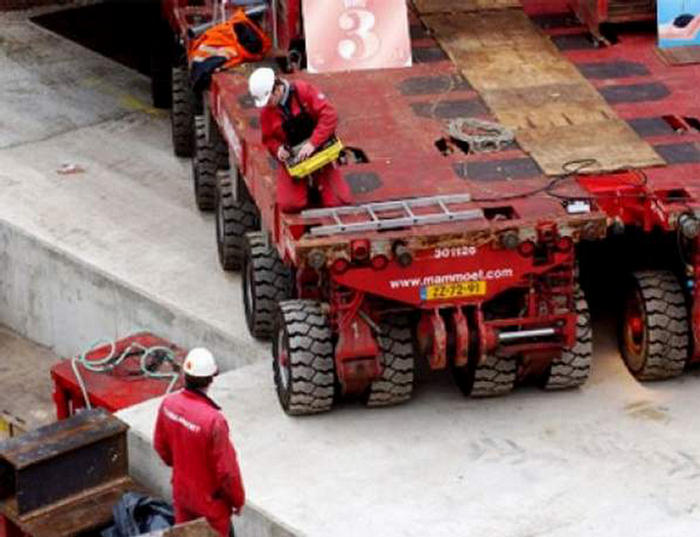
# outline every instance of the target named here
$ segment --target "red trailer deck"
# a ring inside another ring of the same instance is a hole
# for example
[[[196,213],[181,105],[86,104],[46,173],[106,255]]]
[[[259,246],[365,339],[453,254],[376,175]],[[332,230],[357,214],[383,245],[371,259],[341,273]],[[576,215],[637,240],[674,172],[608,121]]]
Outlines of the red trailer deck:
[[[337,133],[347,145],[361,149],[368,162],[354,162],[341,167],[359,209],[285,215],[275,208],[276,164],[261,144],[257,110],[251,104],[243,71],[215,75],[207,102],[213,120],[202,147],[224,169],[227,148],[232,171],[219,174],[217,229],[221,252],[239,256],[244,265],[244,287],[249,326],[256,336],[274,336],[275,376],[281,403],[289,413],[306,413],[330,409],[336,378],[344,393],[362,393],[369,404],[397,403],[411,395],[414,354],[425,355],[435,370],[450,365],[463,392],[481,396],[507,393],[517,380],[536,374],[547,388],[573,387],[586,380],[592,351],[587,306],[576,282],[575,242],[604,239],[609,226],[679,234],[684,213],[688,240],[694,240],[695,179],[700,171],[699,137],[694,120],[700,114],[692,92],[699,79],[697,67],[669,67],[654,53],[654,35],[645,30],[621,35],[618,45],[600,50],[571,16],[541,8],[544,2],[525,2],[527,12],[599,91],[603,99],[667,162],[666,166],[585,176],[585,163],[571,162],[569,173],[547,178],[535,161],[516,144],[490,153],[442,153],[435,143],[445,136],[445,121],[467,117],[494,120],[488,108],[414,16],[412,31],[416,67],[403,69],[320,75],[294,74],[312,81],[335,105],[341,118]],[[661,378],[677,374],[688,353],[688,328],[681,277],[669,270],[633,275],[637,284],[628,309],[628,366],[641,378]],[[659,311],[649,302],[655,282],[664,290]],[[653,326],[656,312],[665,317],[661,331]],[[280,304],[274,331],[271,310]],[[265,232],[253,232],[259,219]]]
[[[445,135],[446,120],[466,116],[474,116],[493,120],[484,104],[448,61],[386,71],[367,71],[321,75],[295,75],[289,78],[303,78],[320,87],[337,108],[340,116],[338,135],[347,145],[361,149],[370,162],[343,165],[344,176],[352,188],[355,205],[407,198],[469,194],[480,202],[468,206],[487,209],[486,220],[501,228],[512,226],[514,220],[532,221],[547,218],[586,222],[597,217],[570,218],[559,200],[547,195],[526,195],[535,189],[545,186],[548,180],[529,157],[514,145],[502,151],[467,155],[458,150],[445,157],[435,145]],[[247,179],[253,195],[270,222],[274,221],[274,196],[277,165],[260,142],[259,112],[246,97],[247,83],[244,75],[229,73],[215,77],[212,87],[213,110],[224,126],[223,132],[233,147],[237,147],[236,134],[242,142],[237,161],[244,163],[240,170]],[[281,215],[280,231],[298,236],[297,228],[309,224],[301,215]],[[484,229],[484,220],[459,224],[460,231]],[[455,225],[432,227],[428,232],[444,233],[455,230]],[[399,236],[409,234],[424,235],[425,227],[400,231]],[[573,181],[561,187],[573,195],[578,191]],[[311,246],[328,241],[306,238]],[[237,127],[234,135],[228,125]],[[294,259],[297,255],[291,250],[288,254]]]
[[[137,404],[151,398],[159,397],[165,394],[172,379],[146,377],[141,369],[141,363],[144,352],[149,349],[156,348],[166,350],[174,356],[178,367],[184,360],[187,351],[168,341],[149,333],[140,333],[118,340],[112,345],[103,345],[91,350],[85,357],[88,362],[97,362],[111,356],[116,358],[126,352],[124,359],[112,369],[105,368],[104,372],[91,371],[77,364],[86,392],[93,407],[103,408],[112,413]],[[75,374],[71,360],[67,359],[59,362],[51,368],[51,375],[54,385],[53,396],[58,420],[66,419],[86,407],[86,401],[79,381]],[[182,379],[173,384],[173,388],[182,388]]]

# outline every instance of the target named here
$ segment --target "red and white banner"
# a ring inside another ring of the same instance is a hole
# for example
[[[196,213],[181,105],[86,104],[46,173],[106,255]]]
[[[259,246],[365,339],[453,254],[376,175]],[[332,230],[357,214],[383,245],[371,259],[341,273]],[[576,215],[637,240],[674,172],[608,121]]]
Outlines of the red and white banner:
[[[309,72],[321,73],[325,72],[370,69],[406,67],[411,65],[411,48],[406,0],[303,0],[304,29]]]

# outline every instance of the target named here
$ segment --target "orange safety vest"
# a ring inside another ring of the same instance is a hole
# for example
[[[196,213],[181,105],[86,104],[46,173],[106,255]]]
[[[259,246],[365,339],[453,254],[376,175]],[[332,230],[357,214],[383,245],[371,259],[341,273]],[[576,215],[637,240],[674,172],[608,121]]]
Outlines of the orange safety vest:
[[[238,9],[228,21],[217,25],[209,29],[193,41],[188,51],[189,62],[203,61],[214,56],[222,56],[228,59],[221,68],[230,68],[243,63],[262,60],[271,47],[271,42],[268,36],[252,21],[248,18],[243,9]]]

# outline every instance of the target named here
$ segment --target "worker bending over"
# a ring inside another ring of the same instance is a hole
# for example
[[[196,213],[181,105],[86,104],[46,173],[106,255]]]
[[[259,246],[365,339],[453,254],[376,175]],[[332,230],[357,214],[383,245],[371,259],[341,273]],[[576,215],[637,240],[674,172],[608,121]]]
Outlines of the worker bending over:
[[[249,77],[249,89],[257,107],[262,108],[261,117],[262,141],[273,157],[279,160],[276,199],[281,212],[297,212],[308,206],[309,201],[308,182],[304,179],[295,179],[287,172],[286,165],[291,156],[291,148],[301,146],[294,158],[298,162],[310,157],[317,149],[334,136],[338,121],[336,110],[323,94],[311,84],[300,80],[291,82],[279,77],[269,68],[259,68]],[[332,207],[350,203],[351,192],[334,162],[314,173],[323,206]]]
[[[219,406],[207,396],[207,392],[218,371],[214,358],[206,348],[195,348],[189,352],[184,363],[185,388],[165,398],[160,406],[154,436],[154,446],[161,459],[172,468],[173,497],[176,524],[204,517],[221,537],[228,537],[233,534],[231,519],[232,514],[239,514],[245,502],[245,496],[235,450],[229,438],[229,428]]]

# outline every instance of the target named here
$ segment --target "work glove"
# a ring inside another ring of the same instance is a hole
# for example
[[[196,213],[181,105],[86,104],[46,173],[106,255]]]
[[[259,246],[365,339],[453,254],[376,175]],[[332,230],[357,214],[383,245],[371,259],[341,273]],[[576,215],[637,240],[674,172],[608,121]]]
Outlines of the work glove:
[[[312,143],[307,141],[300,149],[298,153],[298,161],[302,161],[310,157],[313,153],[315,149],[314,145]]]
[[[277,153],[277,157],[279,161],[285,162],[289,159],[290,155],[289,151],[288,151],[284,145],[281,145],[278,150]]]

